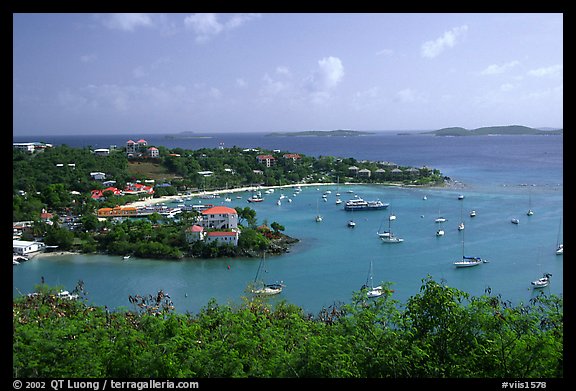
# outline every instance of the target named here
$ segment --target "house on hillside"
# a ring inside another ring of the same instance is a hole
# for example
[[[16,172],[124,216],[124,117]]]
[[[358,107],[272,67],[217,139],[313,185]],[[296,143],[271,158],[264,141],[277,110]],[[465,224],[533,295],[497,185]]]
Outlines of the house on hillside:
[[[259,155],[255,157],[257,158],[258,163],[267,165],[266,166],[266,167],[270,167],[274,164],[276,159],[271,155]]]

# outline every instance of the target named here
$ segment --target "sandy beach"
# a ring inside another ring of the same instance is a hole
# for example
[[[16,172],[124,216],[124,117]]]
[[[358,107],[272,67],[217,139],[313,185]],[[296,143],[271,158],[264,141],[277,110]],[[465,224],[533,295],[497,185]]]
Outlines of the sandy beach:
[[[299,183],[295,184],[272,186],[252,186],[239,188],[208,191],[204,191],[188,194],[182,194],[171,196],[167,196],[142,200],[127,204],[127,206],[132,206],[137,208],[160,203],[172,202],[183,198],[204,196],[205,195],[218,195],[232,193],[257,191],[261,191],[269,189],[296,188],[294,187],[327,186],[334,186],[339,185],[336,183]]]

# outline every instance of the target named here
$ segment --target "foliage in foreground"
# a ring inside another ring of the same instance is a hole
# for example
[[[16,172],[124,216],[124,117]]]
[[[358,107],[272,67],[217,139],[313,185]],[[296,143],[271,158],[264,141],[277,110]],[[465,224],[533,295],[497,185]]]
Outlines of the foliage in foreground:
[[[257,298],[246,298],[239,305],[220,305],[212,299],[198,314],[175,314],[170,298],[162,291],[156,296],[129,298],[135,309],[110,311],[106,308],[87,305],[84,300],[70,300],[57,297],[55,288],[41,286],[39,295],[17,297],[13,303],[13,376],[18,377],[134,377],[174,378],[211,377],[296,377],[437,378],[563,378],[563,305],[561,297],[540,295],[532,299],[529,304],[514,306],[497,296],[471,297],[466,293],[439,283],[427,277],[423,282],[420,293],[410,298],[402,309],[389,293],[376,299],[365,299],[365,292],[355,292],[350,304],[325,308],[315,317],[282,300],[273,306]]]

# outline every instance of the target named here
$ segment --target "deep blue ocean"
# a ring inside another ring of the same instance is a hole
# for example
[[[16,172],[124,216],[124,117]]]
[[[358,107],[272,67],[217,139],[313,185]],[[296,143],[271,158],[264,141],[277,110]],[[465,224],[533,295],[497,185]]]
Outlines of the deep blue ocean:
[[[260,204],[247,204],[249,193],[230,194],[231,202],[225,202],[223,197],[211,200],[192,198],[185,203],[210,203],[254,207],[260,222],[278,222],[286,227],[285,233],[301,240],[287,254],[268,258],[266,279],[283,280],[287,288],[271,301],[284,299],[314,314],[324,307],[349,301],[353,292],[365,283],[369,266],[372,260],[375,282],[391,281],[395,298],[402,303],[419,292],[422,280],[428,276],[474,295],[482,295],[488,290],[514,303],[526,302],[536,293],[529,284],[546,272],[552,273],[552,284],[541,292],[563,295],[563,257],[555,254],[556,243],[563,240],[563,136],[498,136],[440,137],[416,134],[402,135],[387,132],[355,137],[272,137],[261,134],[214,134],[201,138],[169,139],[162,135],[134,134],[123,135],[14,137],[14,142],[40,141],[77,147],[107,148],[111,145],[123,146],[128,139],[146,139],[148,144],[188,149],[230,147],[278,149],[314,156],[320,155],[393,162],[400,165],[437,168],[457,185],[444,188],[402,188],[367,185],[306,187],[296,196],[291,189],[278,189]],[[258,259],[235,259],[164,261],[132,258],[128,261],[104,255],[69,255],[34,259],[13,268],[13,295],[30,292],[42,277],[50,284],[72,289],[78,280],[84,281],[90,302],[111,308],[130,307],[127,296],[137,294],[153,294],[162,289],[170,294],[178,312],[196,312],[213,298],[222,304],[240,303],[247,284],[253,280],[259,263]],[[387,210],[348,213],[335,203],[335,192],[340,192],[343,202],[356,195],[366,199],[378,199],[391,204]],[[405,239],[402,244],[383,244],[375,233],[383,226],[387,228],[390,212],[398,217],[391,225],[394,233]],[[467,255],[477,255],[490,261],[472,268],[458,269],[451,264],[461,257],[463,246]],[[444,237],[435,237],[438,226],[434,221],[440,214],[448,220],[442,226],[446,233]],[[352,218],[357,222],[356,228],[349,228],[346,223]],[[325,219],[320,223],[313,221],[318,211]],[[325,203],[321,196],[326,189],[331,191]],[[275,204],[281,193],[286,196],[281,205]],[[464,220],[465,230],[457,231],[459,221]],[[510,224],[512,216],[521,220],[519,225]],[[533,216],[526,216],[529,206],[535,211]],[[470,210],[476,210],[477,217],[469,217]]]

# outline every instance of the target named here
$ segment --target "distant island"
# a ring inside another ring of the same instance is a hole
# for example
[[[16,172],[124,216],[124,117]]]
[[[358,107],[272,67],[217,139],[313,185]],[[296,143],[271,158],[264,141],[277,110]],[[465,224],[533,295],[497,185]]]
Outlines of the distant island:
[[[276,132],[268,134],[265,136],[279,137],[292,136],[301,137],[305,136],[309,137],[312,136],[333,137],[331,136],[342,137],[356,136],[369,135],[374,134],[374,132],[363,131],[345,130],[332,130],[330,131],[308,131],[286,132]]]
[[[212,136],[199,135],[192,131],[184,131],[179,133],[173,134],[169,134],[164,136],[165,139],[183,139],[204,138],[212,138]]]
[[[433,131],[424,132],[419,134],[430,134],[438,136],[467,136],[490,135],[559,135],[563,134],[563,129],[549,130],[544,130],[517,125],[512,125],[508,126],[499,126],[483,127],[470,130],[459,127],[453,127],[445,128]]]

